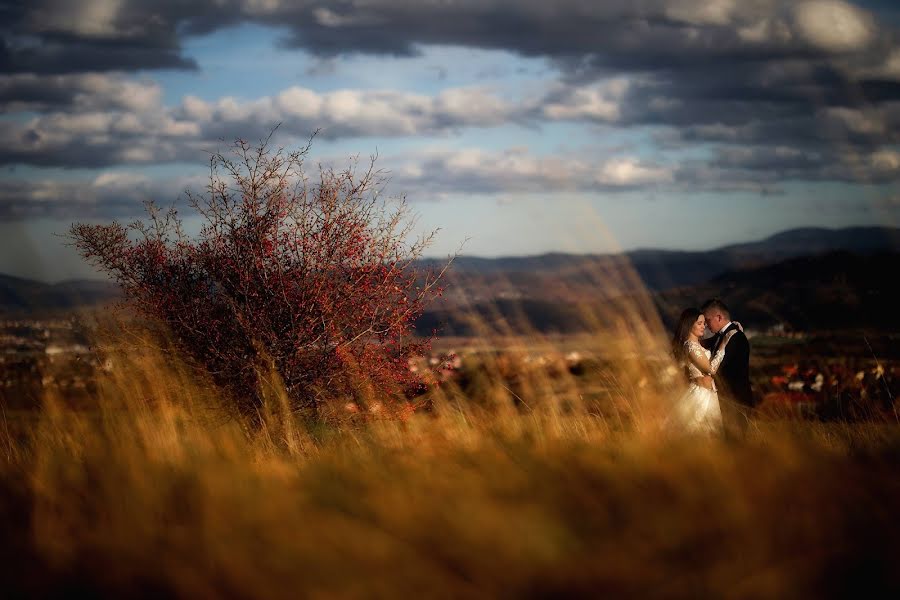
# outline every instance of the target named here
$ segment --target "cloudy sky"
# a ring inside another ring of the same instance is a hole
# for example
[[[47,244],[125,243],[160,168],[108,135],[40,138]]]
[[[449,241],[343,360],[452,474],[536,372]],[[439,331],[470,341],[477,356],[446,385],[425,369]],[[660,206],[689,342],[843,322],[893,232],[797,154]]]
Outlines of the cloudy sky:
[[[642,247],[698,249],[758,238],[790,227],[897,223],[900,209],[900,3],[895,0],[592,0],[346,0],[337,2],[276,0],[0,0],[0,120],[0,272],[56,280],[89,273],[55,235],[74,220],[126,219],[140,214],[142,199],[175,202],[185,188],[201,191],[209,152],[238,136],[258,140],[279,122],[279,142],[299,145],[318,128],[310,163],[346,164],[351,156],[379,154],[379,166],[389,172],[388,192],[409,198],[424,228],[442,228],[433,254],[453,252],[466,238],[465,253],[488,256],[562,251],[585,252]]]

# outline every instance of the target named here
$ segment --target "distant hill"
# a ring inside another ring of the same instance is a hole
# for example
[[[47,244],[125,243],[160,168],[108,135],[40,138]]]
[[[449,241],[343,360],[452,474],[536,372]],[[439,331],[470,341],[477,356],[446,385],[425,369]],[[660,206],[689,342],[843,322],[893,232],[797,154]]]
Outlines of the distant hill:
[[[733,245],[702,252],[642,249],[621,254],[577,255],[558,253],[521,257],[486,258],[462,256],[456,259],[448,275],[445,297],[432,312],[449,311],[458,303],[474,304],[501,301],[501,306],[516,305],[565,329],[569,310],[566,305],[601,301],[605,298],[631,293],[645,287],[655,292],[667,292],[666,298],[690,290],[690,294],[727,285],[723,278],[750,276],[737,274],[799,257],[813,257],[844,250],[860,257],[900,251],[900,228],[855,227],[835,230],[813,228],[789,230],[759,241]],[[80,306],[102,304],[118,297],[117,288],[109,282],[77,280],[53,284],[0,275],[0,312],[11,313],[69,310]],[[762,289],[762,280],[742,280],[740,285]],[[771,271],[767,276],[779,278],[788,274]],[[428,259],[421,264],[436,266],[440,261]]]
[[[703,284],[724,273],[762,266],[798,256],[814,256],[836,251],[847,251],[862,255],[880,252],[900,251],[900,229],[881,227],[854,227],[834,230],[812,228],[789,230],[759,241],[732,245],[708,251],[695,252],[643,249],[620,254],[592,255],[551,254],[523,257],[508,257],[491,259],[461,256],[454,263],[445,286],[448,290],[447,303],[455,301],[477,301],[495,298],[525,298],[556,302],[589,301],[598,297],[632,292],[645,286],[653,291]]]
[[[525,299],[518,300],[504,299],[476,304],[463,311],[453,308],[437,308],[426,311],[415,323],[416,330],[424,334],[437,330],[440,335],[470,336],[485,333],[485,328],[489,333],[503,335],[533,331],[544,333],[578,333],[586,330],[586,322],[582,305]]]
[[[900,252],[881,252],[867,255],[839,251],[822,255],[793,258],[762,267],[725,273],[704,284],[666,291],[656,296],[661,314],[672,323],[683,308],[697,304],[707,298],[717,296],[725,299],[735,316],[754,327],[763,327],[780,323],[797,330],[862,328],[877,328],[892,332],[900,332],[900,313],[897,309],[897,266],[900,262]]]
[[[26,313],[36,311],[48,312],[69,310],[81,307],[106,303],[119,297],[118,288],[110,282],[91,280],[72,280],[53,284],[49,284],[0,274],[0,311],[7,313]]]
[[[640,249],[618,254],[582,254],[550,253],[538,255],[490,258],[462,256],[454,262],[454,270],[469,273],[558,270],[576,262],[610,258],[624,255],[637,264],[651,264],[670,259],[677,263],[704,256],[723,256],[726,262],[756,262],[765,263],[796,256],[819,254],[840,250],[861,253],[875,252],[885,250],[900,250],[900,228],[874,227],[852,227],[836,229],[820,228],[803,228],[787,230],[757,241],[729,245],[707,251],[682,251],[659,249]],[[441,261],[431,261],[436,264]]]
[[[885,251],[900,251],[900,228],[880,227],[850,227],[841,229],[805,228],[788,230],[774,235],[761,241],[727,246],[719,250],[734,256],[742,256],[752,260],[762,258],[765,262],[798,256],[820,254],[840,250],[861,254]]]
[[[734,316],[749,328],[762,329],[778,324],[800,331],[816,330],[879,329],[886,332],[900,332],[900,312],[896,308],[896,267],[900,262],[900,252],[882,252],[868,255],[839,251],[821,255],[792,258],[761,267],[726,272],[703,284],[674,288],[653,294],[653,299],[667,327],[673,325],[682,310],[712,297],[721,297],[728,303]],[[437,328],[446,334],[469,335],[488,325],[495,333],[503,333],[508,326],[522,332],[529,328],[542,333],[573,333],[587,330],[586,313],[601,317],[611,316],[610,305],[594,300],[578,303],[565,303],[536,299],[500,300],[476,303],[464,312],[451,308],[437,308],[426,313],[416,324],[422,332]],[[472,315],[477,317],[478,328],[472,326]]]

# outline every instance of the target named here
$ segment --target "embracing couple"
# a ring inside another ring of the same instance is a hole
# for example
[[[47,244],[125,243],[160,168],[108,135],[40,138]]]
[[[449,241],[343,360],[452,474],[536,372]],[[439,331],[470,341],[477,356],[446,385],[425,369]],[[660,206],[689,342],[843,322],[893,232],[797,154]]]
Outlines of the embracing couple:
[[[750,345],[740,323],[732,320],[727,306],[720,299],[710,299],[700,309],[690,308],[682,312],[673,339],[673,353],[677,362],[685,369],[690,386],[676,404],[674,416],[679,426],[689,431],[727,432],[731,435],[745,436],[753,400],[749,377]],[[713,333],[712,337],[704,337],[707,328]]]

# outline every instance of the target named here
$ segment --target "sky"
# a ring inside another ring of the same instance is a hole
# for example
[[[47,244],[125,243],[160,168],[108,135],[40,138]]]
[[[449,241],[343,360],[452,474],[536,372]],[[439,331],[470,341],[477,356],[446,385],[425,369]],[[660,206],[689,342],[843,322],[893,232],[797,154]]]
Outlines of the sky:
[[[898,225],[900,201],[900,2],[821,0],[597,0],[346,0],[338,2],[270,0],[0,0],[0,272],[51,281],[94,275],[61,237],[73,221],[102,222],[139,218],[147,198],[163,204],[183,201],[185,189],[202,192],[210,154],[237,138],[260,140],[277,125],[276,144],[299,148],[318,129],[306,166],[348,166],[353,157],[377,155],[389,195],[404,196],[417,214],[419,230],[441,229],[428,254],[523,255],[551,252],[603,252],[646,247],[697,250],[757,239],[797,226]]]

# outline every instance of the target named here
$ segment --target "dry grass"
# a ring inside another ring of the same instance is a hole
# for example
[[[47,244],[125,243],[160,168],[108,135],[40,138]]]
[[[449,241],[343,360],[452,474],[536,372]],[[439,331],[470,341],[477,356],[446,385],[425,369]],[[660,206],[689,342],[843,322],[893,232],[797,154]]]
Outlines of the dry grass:
[[[221,411],[214,390],[158,351],[130,349],[101,380],[101,404],[93,411],[73,410],[51,397],[37,421],[11,422],[5,417],[0,465],[0,515],[6,535],[0,562],[6,594],[37,596],[73,594],[202,597],[490,597],[503,596],[824,597],[851,595],[864,585],[900,590],[897,565],[900,435],[897,426],[759,423],[745,442],[674,435],[660,428],[652,410],[619,421],[561,401],[578,393],[572,381],[499,358],[484,368],[479,402],[466,402],[457,388],[442,388],[433,411],[402,421],[351,422],[341,426],[306,422],[287,411],[284,399],[273,385],[260,426],[249,426]],[[616,391],[622,403],[646,407],[666,396],[658,388],[622,385]],[[517,392],[530,406],[510,402],[509,375],[517,376]],[[617,382],[634,376],[622,365]]]
[[[87,410],[68,407],[65,398],[48,397],[40,415],[4,415],[0,435],[0,519],[4,528],[0,573],[6,595],[44,596],[67,595],[177,597],[647,597],[843,597],[874,587],[885,594],[900,591],[897,507],[900,503],[900,428],[895,424],[826,424],[758,421],[744,441],[682,435],[663,426],[668,409],[681,390],[674,379],[664,379],[666,339],[648,297],[631,296],[619,303],[610,298],[605,314],[584,314],[599,333],[578,341],[579,347],[604,357],[576,378],[565,365],[568,349],[529,330],[527,323],[486,323],[457,383],[447,383],[432,393],[433,410],[402,419],[380,420],[374,405],[344,420],[338,411],[327,424],[292,414],[274,376],[265,390],[266,405],[253,425],[226,412],[215,388],[163,351],[133,338],[105,340],[114,368],[99,375],[98,405]],[[587,283],[635,290],[634,274],[588,273]]]

